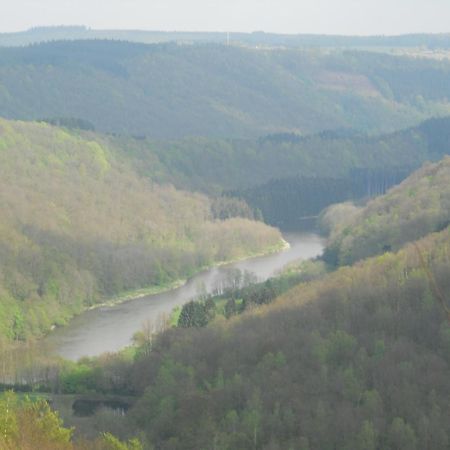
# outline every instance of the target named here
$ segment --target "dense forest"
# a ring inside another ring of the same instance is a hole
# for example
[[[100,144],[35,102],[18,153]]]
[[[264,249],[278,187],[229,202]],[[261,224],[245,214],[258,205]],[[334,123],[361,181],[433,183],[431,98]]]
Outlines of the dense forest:
[[[402,181],[411,171],[407,168],[393,168],[373,169],[367,168],[365,169],[353,169],[344,177],[290,177],[279,179],[275,179],[261,185],[238,191],[231,191],[226,193],[234,198],[241,198],[256,211],[260,212],[266,223],[272,224],[284,230],[314,229],[319,213],[331,204],[349,200],[357,200],[371,198],[383,194],[391,187]]]
[[[351,128],[372,132],[397,130],[437,115],[449,114],[450,78],[450,61],[390,56],[376,53],[288,49],[257,49],[209,44],[195,45],[159,44],[149,45],[115,41],[89,41],[63,41],[16,48],[0,48],[0,115],[11,119],[77,118],[88,121],[101,131],[157,138],[173,138],[189,136],[234,137],[257,137],[261,135],[288,131],[308,134],[328,129]]]
[[[328,131],[304,137],[290,133],[269,135],[256,140],[191,138],[174,141],[161,141],[105,136],[107,145],[114,146],[125,159],[133,161],[134,168],[143,176],[161,183],[170,182],[179,188],[231,196],[244,199],[252,208],[261,212],[265,221],[282,228],[302,228],[303,218],[318,215],[322,209],[333,203],[382,195],[392,186],[400,182],[425,161],[436,161],[450,151],[450,118],[428,120],[415,127],[393,133],[376,136],[369,136],[347,130]]]
[[[427,120],[414,127],[392,133],[370,136],[349,130],[328,131],[306,136],[290,133],[269,135],[255,139],[211,139],[203,137],[195,137],[167,141],[108,136],[104,137],[108,145],[114,145],[124,158],[134,161],[135,168],[140,174],[160,183],[171,183],[180,188],[208,192],[219,192],[252,188],[274,180],[293,177],[346,178],[357,183],[367,184],[362,194],[378,193],[375,185],[369,185],[373,174],[380,180],[385,170],[387,185],[399,181],[398,177],[407,175],[418,168],[426,161],[437,161],[450,151],[450,117]]]
[[[87,140],[78,135],[50,125],[0,120],[0,336],[20,340],[47,332],[52,326],[61,324],[84,308],[127,291],[152,286],[162,287],[175,280],[189,276],[199,269],[218,262],[275,249],[281,245],[280,232],[252,220],[252,212],[244,202],[227,199],[210,199],[204,195],[178,190],[169,185],[158,185],[140,177],[108,147],[93,139]]]
[[[140,341],[132,358],[120,355],[82,362],[82,370],[72,371],[70,386],[85,392],[90,390],[137,395],[139,399],[124,419],[121,429],[124,434],[145,431],[147,448],[170,449],[192,449],[205,448],[228,449],[246,448],[263,449],[448,449],[450,433],[450,338],[449,305],[450,227],[402,247],[397,253],[385,253],[322,276],[317,274],[275,299],[270,293],[285,289],[278,283],[238,293],[236,300],[255,298],[257,306],[246,308],[243,314],[219,315],[208,323],[185,321],[191,306],[179,320],[179,326]],[[400,189],[416,189],[419,197],[425,179],[426,183],[448,164],[447,159],[436,166],[424,169],[407,180]],[[398,195],[397,206],[402,208],[409,204],[411,197]],[[391,208],[386,214],[395,226],[396,208]],[[390,203],[393,190],[379,200]],[[412,233],[406,239],[416,239]],[[445,212],[444,206],[434,205]]]

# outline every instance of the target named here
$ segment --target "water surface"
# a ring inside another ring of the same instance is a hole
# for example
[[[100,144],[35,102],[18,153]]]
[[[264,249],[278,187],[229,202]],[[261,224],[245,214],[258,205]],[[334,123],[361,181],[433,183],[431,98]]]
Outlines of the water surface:
[[[56,330],[47,339],[58,354],[67,359],[76,360],[84,356],[97,356],[105,352],[112,352],[120,350],[130,344],[134,334],[141,329],[144,322],[158,320],[162,314],[168,314],[177,306],[182,305],[198,295],[200,289],[210,293],[229,279],[230,269],[235,268],[253,273],[259,281],[263,281],[274,275],[289,263],[298,260],[306,260],[320,255],[323,250],[323,239],[315,233],[285,233],[284,238],[290,243],[290,248],[276,254],[254,258],[210,269],[195,276],[182,287],[163,293],[144,297],[113,306],[107,306],[86,312],[76,317],[65,327]]]

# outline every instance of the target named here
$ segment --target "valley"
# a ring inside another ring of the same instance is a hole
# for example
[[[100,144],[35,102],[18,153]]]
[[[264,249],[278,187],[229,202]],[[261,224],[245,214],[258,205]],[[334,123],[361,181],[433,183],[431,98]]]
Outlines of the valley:
[[[0,450],[354,450],[449,450],[450,440],[450,100],[450,62],[443,56],[450,46],[447,34],[367,37],[288,35],[252,33],[177,33],[94,30],[82,27],[56,28],[0,35],[0,391]]]

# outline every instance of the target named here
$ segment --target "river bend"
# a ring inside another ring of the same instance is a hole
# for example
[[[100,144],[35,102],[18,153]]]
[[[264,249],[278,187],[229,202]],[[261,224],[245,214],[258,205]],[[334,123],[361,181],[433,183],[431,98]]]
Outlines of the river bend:
[[[75,318],[65,327],[55,330],[47,339],[58,354],[67,359],[76,360],[84,356],[97,356],[105,352],[115,352],[129,345],[134,334],[142,328],[142,324],[146,321],[155,321],[163,314],[168,314],[177,306],[182,305],[198,295],[200,285],[210,293],[229,277],[230,267],[254,273],[259,281],[263,281],[274,275],[289,263],[298,260],[305,260],[313,258],[322,253],[324,243],[322,238],[316,234],[310,233],[285,233],[284,238],[290,243],[290,248],[275,254],[253,258],[222,266],[213,268],[198,274],[192,278],[183,286],[164,293],[144,297],[113,306],[107,306],[85,312]]]

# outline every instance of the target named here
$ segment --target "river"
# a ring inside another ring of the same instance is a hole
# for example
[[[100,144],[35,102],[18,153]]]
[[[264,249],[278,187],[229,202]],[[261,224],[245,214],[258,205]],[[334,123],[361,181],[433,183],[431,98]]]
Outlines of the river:
[[[255,274],[259,282],[263,281],[274,275],[289,263],[298,260],[304,260],[314,258],[322,253],[324,243],[322,238],[316,234],[310,233],[285,233],[284,237],[291,247],[276,254],[253,258],[222,266],[213,268],[198,274],[192,278],[183,286],[164,293],[144,297],[113,306],[107,306],[85,312],[72,320],[67,326],[55,330],[47,339],[57,354],[69,360],[76,360],[84,356],[97,356],[105,352],[112,352],[117,351],[129,345],[134,334],[141,329],[144,322],[157,320],[163,314],[169,314],[176,306],[180,306],[198,295],[199,287],[210,293],[229,277],[230,268],[235,268]]]

